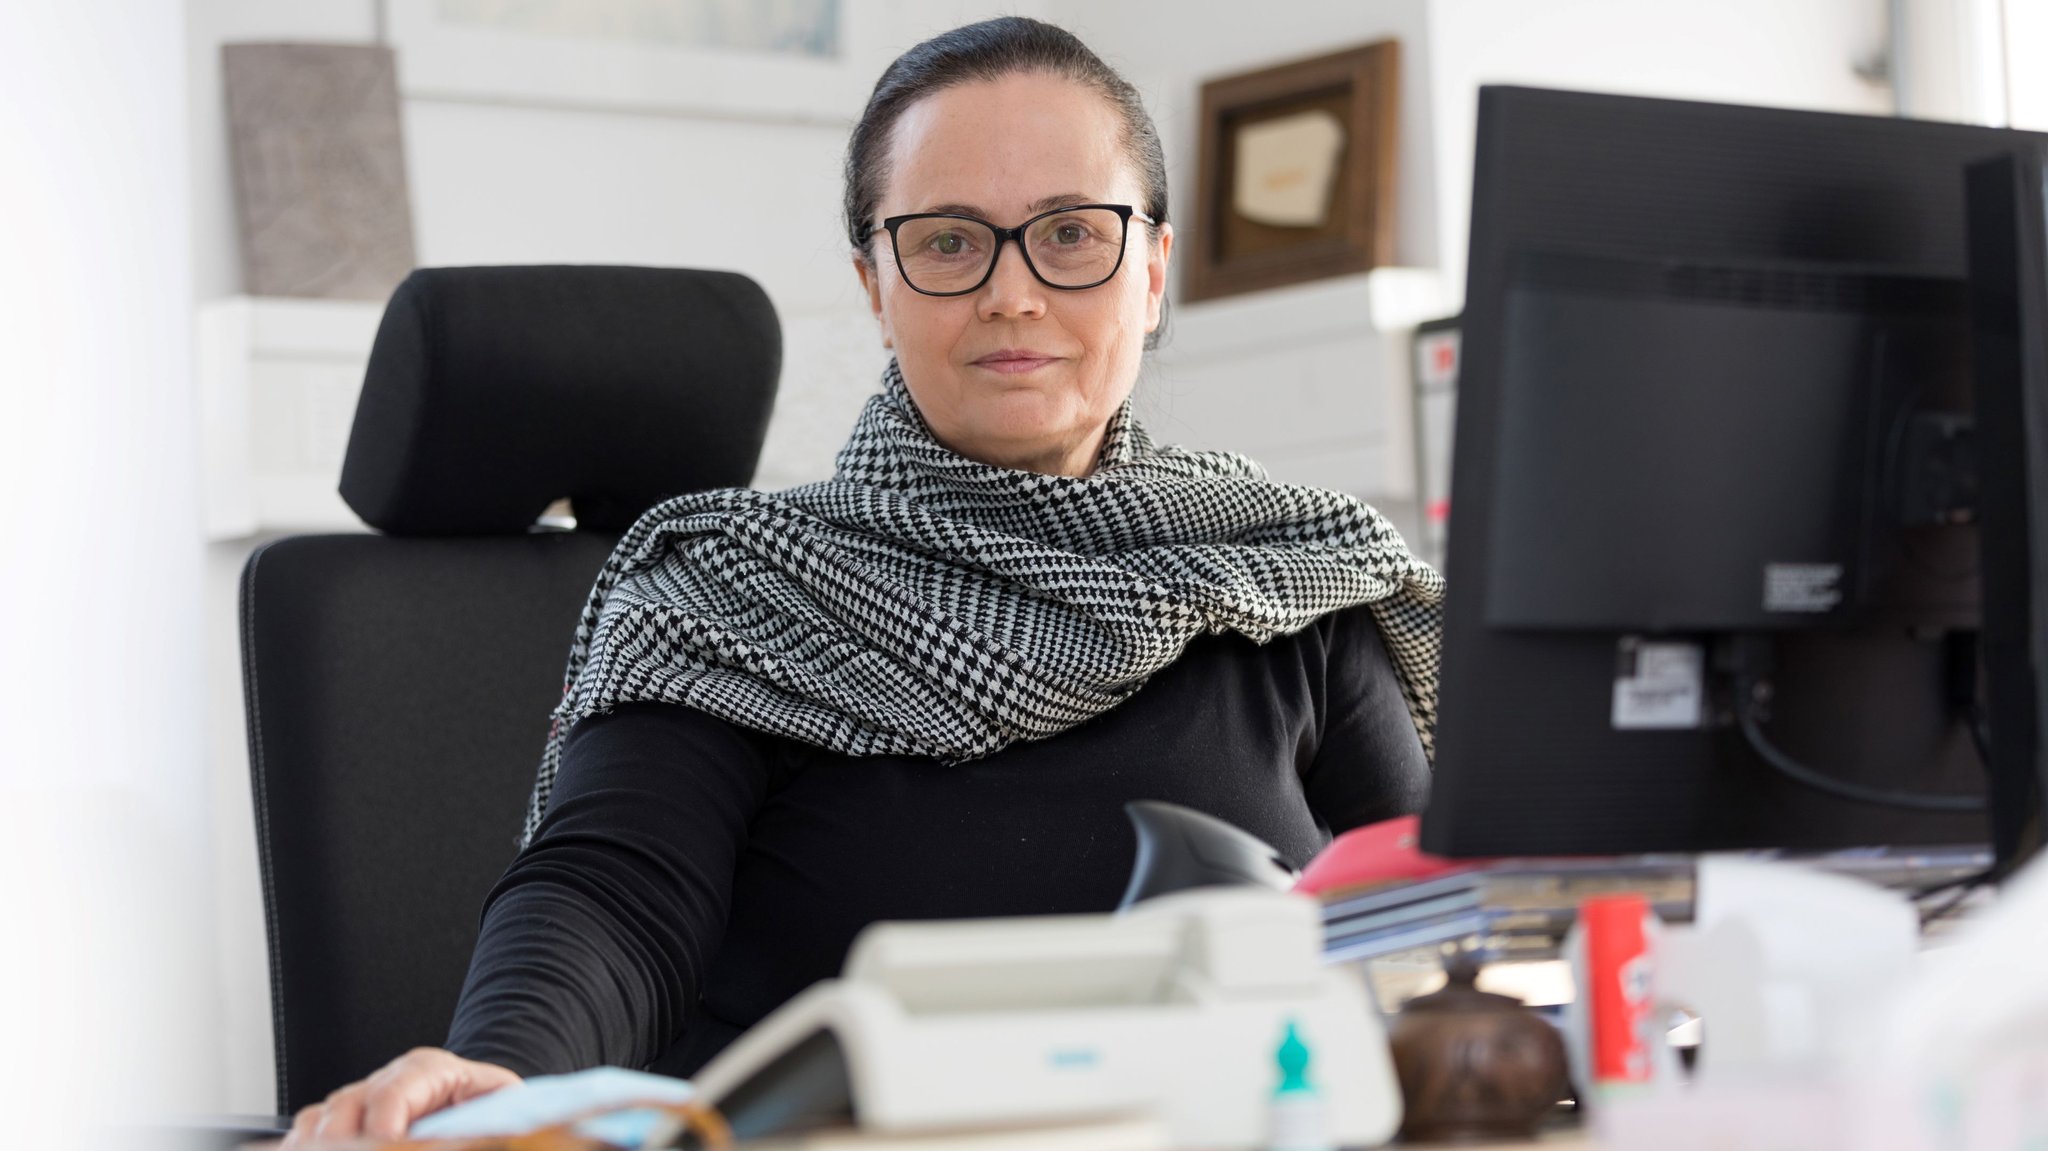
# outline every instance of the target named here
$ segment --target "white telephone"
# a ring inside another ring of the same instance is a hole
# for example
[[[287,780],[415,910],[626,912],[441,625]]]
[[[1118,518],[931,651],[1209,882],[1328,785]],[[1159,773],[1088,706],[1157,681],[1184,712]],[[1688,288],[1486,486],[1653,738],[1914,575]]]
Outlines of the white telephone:
[[[1141,1115],[1163,1123],[1173,1146],[1252,1149],[1266,1143],[1269,1100],[1279,1080],[1274,1054],[1291,1019],[1313,1053],[1308,1077],[1322,1094],[1332,1144],[1377,1144],[1391,1138],[1400,1120],[1399,1092],[1379,1017],[1357,973],[1321,964],[1321,918],[1312,899],[1280,892],[1241,887],[1197,890],[1152,899],[1121,914],[875,924],[857,938],[842,977],[815,984],[738,1039],[694,1077],[700,1099],[721,1108],[741,1138],[851,1122],[866,1131],[907,1134]]]

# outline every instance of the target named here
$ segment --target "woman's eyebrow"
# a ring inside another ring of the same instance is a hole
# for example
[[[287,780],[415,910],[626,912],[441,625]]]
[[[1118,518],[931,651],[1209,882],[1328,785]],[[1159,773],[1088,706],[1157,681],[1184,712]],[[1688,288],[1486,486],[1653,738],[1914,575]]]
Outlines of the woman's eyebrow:
[[[1071,192],[1042,198],[1026,206],[1026,215],[1032,215],[1069,205],[1097,202],[1087,196]],[[976,206],[957,203],[947,203],[930,207],[925,211],[934,213],[968,215],[986,218],[986,213]]]

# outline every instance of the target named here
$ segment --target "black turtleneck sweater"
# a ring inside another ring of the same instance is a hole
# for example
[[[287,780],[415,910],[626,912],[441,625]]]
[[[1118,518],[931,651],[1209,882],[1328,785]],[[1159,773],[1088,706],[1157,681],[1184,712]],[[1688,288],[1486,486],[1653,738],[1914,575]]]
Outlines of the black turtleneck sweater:
[[[666,704],[631,704],[579,723],[569,734],[546,820],[491,894],[448,1044],[456,1053],[532,1075],[613,1063],[688,1076],[740,1032],[816,980],[837,975],[855,933],[874,920],[1101,912],[1115,906],[1130,876],[1136,842],[1122,805],[1138,798],[1170,801],[1215,815],[1262,838],[1298,867],[1340,831],[1422,808],[1429,769],[1368,608],[1329,614],[1300,632],[1260,646],[1237,634],[1201,636],[1121,706],[1069,731],[953,767],[911,757],[854,758]]]

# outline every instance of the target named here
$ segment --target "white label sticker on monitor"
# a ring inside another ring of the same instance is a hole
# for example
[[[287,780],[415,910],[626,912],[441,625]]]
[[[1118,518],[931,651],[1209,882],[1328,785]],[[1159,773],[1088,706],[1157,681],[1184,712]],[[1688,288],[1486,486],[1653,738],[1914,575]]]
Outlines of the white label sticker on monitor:
[[[1623,636],[1618,645],[1617,671],[1613,689],[1612,726],[1617,730],[1686,729],[1700,727],[1705,707],[1704,652],[1700,644],[1643,640]]]
[[[1842,600],[1841,582],[1844,572],[1843,565],[1827,563],[1772,563],[1765,566],[1764,609],[1769,612],[1821,613],[1834,609]]]

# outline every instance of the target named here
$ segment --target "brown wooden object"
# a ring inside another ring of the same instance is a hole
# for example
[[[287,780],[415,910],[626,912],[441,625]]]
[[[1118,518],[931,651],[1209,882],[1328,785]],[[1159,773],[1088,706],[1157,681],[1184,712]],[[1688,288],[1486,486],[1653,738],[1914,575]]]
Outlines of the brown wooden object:
[[[1476,990],[1477,963],[1462,954],[1447,963],[1448,985],[1438,992],[1410,1000],[1399,1013],[1390,1040],[1405,1105],[1400,1138],[1409,1142],[1533,1139],[1538,1126],[1570,1090],[1564,1045],[1556,1029],[1512,997]]]
[[[1197,201],[1183,294],[1187,300],[1205,299],[1361,271],[1393,262],[1393,217],[1398,131],[1399,44],[1390,40],[1211,81],[1202,85]],[[1333,114],[1344,129],[1343,146],[1325,219],[1312,227],[1276,226],[1250,219],[1235,210],[1233,201],[1238,133],[1245,127],[1319,110]]]

